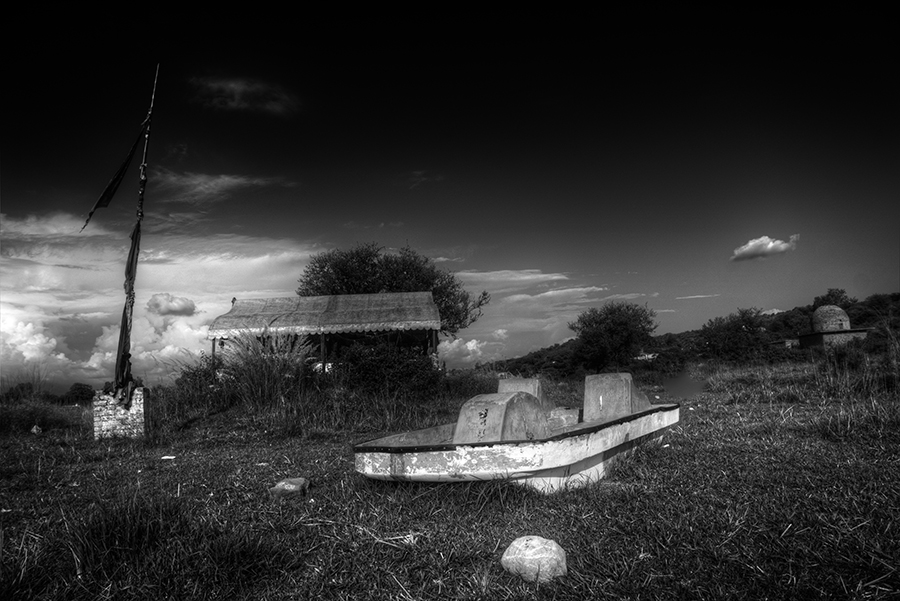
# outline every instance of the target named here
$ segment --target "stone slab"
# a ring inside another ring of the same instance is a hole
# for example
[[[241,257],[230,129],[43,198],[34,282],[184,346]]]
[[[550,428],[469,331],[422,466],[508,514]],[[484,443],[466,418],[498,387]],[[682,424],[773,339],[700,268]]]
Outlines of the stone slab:
[[[455,444],[541,439],[548,435],[548,422],[549,412],[536,397],[526,392],[518,391],[479,395],[466,402],[460,410],[452,441]]]
[[[632,381],[631,374],[625,373],[609,373],[589,375],[585,377],[584,422],[605,421],[625,416],[631,414],[631,399]]]
[[[498,393],[511,392],[526,392],[536,397],[540,402],[544,406],[549,410],[553,409],[553,403],[545,399],[540,378],[510,378],[508,379],[500,379],[498,386]]]

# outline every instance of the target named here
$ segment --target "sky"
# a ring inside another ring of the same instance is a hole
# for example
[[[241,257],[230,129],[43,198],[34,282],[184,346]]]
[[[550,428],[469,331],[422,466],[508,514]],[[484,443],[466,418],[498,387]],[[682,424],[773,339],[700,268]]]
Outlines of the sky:
[[[158,36],[153,43],[121,46],[82,43],[75,33],[35,41],[43,51],[3,61],[5,97],[0,144],[0,302],[2,375],[6,385],[39,374],[58,392],[79,381],[99,387],[112,378],[124,293],[124,267],[137,199],[137,159],[109,208],[100,208],[81,232],[88,212],[127,153],[147,112],[156,64],[160,64],[148,153],[148,176],[132,338],[133,372],[150,385],[171,382],[180,367],[208,349],[207,324],[230,309],[231,300],[291,296],[311,255],[374,241],[389,251],[408,245],[456,275],[474,295],[486,289],[492,296],[480,320],[440,346],[448,367],[463,367],[527,353],[571,338],[569,323],[586,310],[614,300],[643,304],[656,312],[657,334],[690,330],[742,308],[791,310],[836,287],[856,297],[900,291],[900,198],[896,38],[887,31],[797,39],[791,32],[701,37],[690,35],[474,35],[420,31],[413,40],[399,35],[279,37],[255,30],[254,35]]]

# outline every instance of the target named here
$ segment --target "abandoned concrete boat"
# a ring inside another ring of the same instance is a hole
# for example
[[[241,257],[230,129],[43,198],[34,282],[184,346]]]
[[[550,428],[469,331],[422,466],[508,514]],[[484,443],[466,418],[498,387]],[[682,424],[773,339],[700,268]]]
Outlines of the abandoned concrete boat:
[[[497,393],[475,396],[463,405],[456,423],[397,434],[357,444],[354,448],[356,470],[367,477],[384,480],[445,482],[486,480],[504,478],[546,492],[585,485],[603,478],[613,461],[626,455],[638,444],[659,438],[664,431],[679,421],[679,404],[651,405],[646,396],[634,386],[630,373],[587,375],[583,409],[555,406],[543,397],[540,381],[536,379],[509,379],[500,381]]]

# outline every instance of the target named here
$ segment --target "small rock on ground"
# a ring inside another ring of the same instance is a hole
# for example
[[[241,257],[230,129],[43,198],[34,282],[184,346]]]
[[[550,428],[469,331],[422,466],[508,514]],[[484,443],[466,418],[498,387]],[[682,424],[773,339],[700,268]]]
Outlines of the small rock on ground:
[[[501,559],[501,565],[506,571],[519,576],[528,582],[547,582],[556,577],[567,575],[566,553],[555,541],[536,536],[525,536],[517,539],[511,543],[504,553]]]
[[[275,486],[270,488],[269,491],[275,498],[281,498],[286,496],[299,495],[303,495],[308,491],[310,483],[306,478],[299,477],[287,479],[278,482]]]

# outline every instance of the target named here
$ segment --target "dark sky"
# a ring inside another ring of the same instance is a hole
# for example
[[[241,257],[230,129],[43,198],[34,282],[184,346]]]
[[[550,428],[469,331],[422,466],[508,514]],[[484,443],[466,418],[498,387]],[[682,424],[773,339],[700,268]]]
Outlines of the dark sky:
[[[149,153],[149,173],[136,316],[136,360],[153,376],[160,360],[205,347],[205,326],[238,298],[290,296],[311,254],[370,241],[394,250],[407,244],[458,274],[473,292],[487,289],[493,298],[482,319],[442,349],[449,363],[463,365],[526,352],[571,337],[567,324],[583,310],[614,299],[645,303],[657,312],[660,333],[699,328],[709,319],[744,308],[791,309],[836,286],[857,297],[900,290],[896,41],[885,32],[841,33],[762,32],[711,35],[555,31],[512,35],[419,27],[414,34],[319,32],[308,21],[297,27],[227,29],[150,35],[148,44],[104,45],[73,32],[36,41],[4,61],[5,96],[2,129],[2,303],[4,364],[42,361],[62,377],[103,380],[117,335],[124,257],[136,199],[137,173],[134,167],[111,207],[99,210],[83,234],[77,233],[88,211],[126,153],[147,110],[155,65],[161,63]]]

